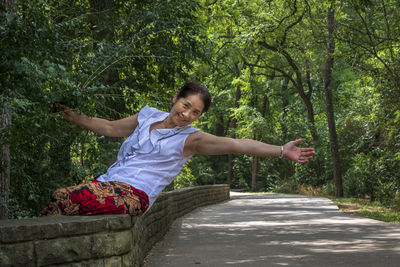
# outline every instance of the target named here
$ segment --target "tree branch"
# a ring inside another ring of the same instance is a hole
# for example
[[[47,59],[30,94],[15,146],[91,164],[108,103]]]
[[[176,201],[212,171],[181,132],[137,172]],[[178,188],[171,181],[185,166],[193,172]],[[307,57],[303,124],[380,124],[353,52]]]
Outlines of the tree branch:
[[[289,30],[302,21],[302,20],[304,16],[307,11],[307,9],[305,9],[299,18],[294,22],[287,27],[285,29],[282,39],[280,43],[280,46],[283,46],[286,40]],[[297,12],[296,1],[294,2],[295,8],[295,12]]]

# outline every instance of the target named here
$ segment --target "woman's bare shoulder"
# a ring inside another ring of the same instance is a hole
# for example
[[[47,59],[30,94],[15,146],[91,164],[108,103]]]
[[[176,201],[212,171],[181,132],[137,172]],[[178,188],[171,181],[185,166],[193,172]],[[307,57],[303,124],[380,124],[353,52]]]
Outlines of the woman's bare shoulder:
[[[196,154],[196,148],[198,144],[206,134],[205,132],[201,131],[196,131],[188,136],[186,139],[184,147],[184,155],[185,157],[190,156]]]

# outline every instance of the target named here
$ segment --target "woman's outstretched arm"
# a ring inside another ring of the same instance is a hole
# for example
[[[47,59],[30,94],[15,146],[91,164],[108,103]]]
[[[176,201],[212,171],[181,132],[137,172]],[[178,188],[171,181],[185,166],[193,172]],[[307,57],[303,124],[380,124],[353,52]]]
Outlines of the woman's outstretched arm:
[[[138,125],[138,115],[136,114],[132,116],[118,120],[112,121],[104,119],[91,117],[82,114],[78,114],[75,110],[67,106],[58,103],[54,105],[62,110],[64,119],[72,122],[82,127],[101,135],[113,137],[126,137],[130,136]]]
[[[280,156],[285,157],[295,162],[304,163],[309,161],[315,153],[314,148],[305,148],[297,147],[297,145],[301,143],[301,139],[289,142],[282,146],[272,145],[250,139],[236,139],[211,135],[200,131],[193,134],[188,137],[185,144],[184,153],[185,156],[200,154],[218,155],[225,154],[244,154],[262,157]]]

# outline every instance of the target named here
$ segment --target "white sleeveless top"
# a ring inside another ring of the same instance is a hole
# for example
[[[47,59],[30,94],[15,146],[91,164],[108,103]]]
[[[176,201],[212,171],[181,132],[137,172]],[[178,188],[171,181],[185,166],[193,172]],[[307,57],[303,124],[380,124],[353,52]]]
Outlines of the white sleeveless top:
[[[150,126],[154,123],[164,120],[169,114],[169,113],[146,106],[140,110],[138,117],[138,125],[133,133],[125,140],[120,149],[116,162],[110,166],[107,172],[99,176],[98,180],[103,182],[116,181],[123,182],[129,184],[137,189],[144,191],[149,196],[149,206],[151,206],[164,188],[172,182],[182,169],[182,167],[191,157],[183,157],[183,150],[186,139],[190,134],[199,131],[191,126],[177,127],[170,129],[154,129],[149,133]]]

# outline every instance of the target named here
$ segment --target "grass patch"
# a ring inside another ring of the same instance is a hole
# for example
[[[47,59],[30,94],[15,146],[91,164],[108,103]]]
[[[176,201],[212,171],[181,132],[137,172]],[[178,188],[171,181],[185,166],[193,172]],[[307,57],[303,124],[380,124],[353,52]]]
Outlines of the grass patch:
[[[371,202],[367,200],[351,198],[332,198],[331,196],[331,200],[338,206],[340,210],[347,213],[363,217],[374,219],[381,221],[397,224],[400,224],[400,211],[393,209],[385,207],[378,202]]]
[[[399,200],[396,200],[397,205],[392,208],[385,206],[378,202],[371,202],[367,199],[349,198],[336,198],[326,192],[326,188],[317,188],[310,186],[305,186],[301,185],[294,189],[289,184],[285,184],[273,193],[295,194],[325,197],[330,199],[338,206],[341,211],[354,215],[358,216],[396,224],[400,224],[400,209]]]

